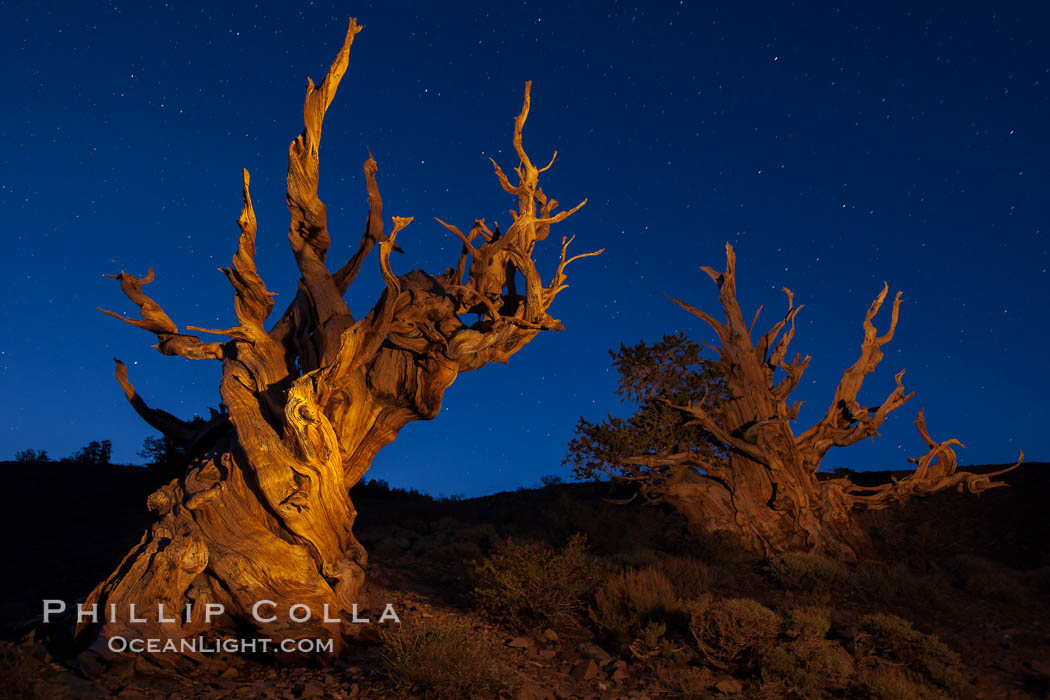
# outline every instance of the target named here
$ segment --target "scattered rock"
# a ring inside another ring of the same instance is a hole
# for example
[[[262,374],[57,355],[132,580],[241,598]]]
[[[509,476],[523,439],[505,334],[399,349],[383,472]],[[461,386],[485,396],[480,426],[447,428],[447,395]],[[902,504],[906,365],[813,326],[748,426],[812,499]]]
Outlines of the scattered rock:
[[[83,652],[77,656],[77,661],[81,670],[86,677],[93,678],[102,674],[106,669],[100,662],[97,655],[92,652]]]
[[[738,680],[730,678],[726,678],[715,683],[714,688],[724,695],[736,695],[743,692],[743,684]]]
[[[630,677],[627,670],[627,662],[619,661],[613,664],[610,676],[611,681],[621,682]]]
[[[558,652],[552,649],[539,650],[538,655],[542,658],[553,658],[557,656]]]
[[[304,683],[304,687],[298,697],[304,700],[307,700],[325,697],[325,688],[319,684],[311,682]]]
[[[531,647],[535,644],[532,639],[525,637],[517,637],[510,640],[507,644],[508,647],[515,648],[526,649]]]
[[[254,680],[244,688],[246,689],[250,688],[255,696],[261,696],[265,694],[270,690],[271,685],[262,680]]]
[[[519,691],[516,696],[516,700],[553,700],[555,696],[550,692],[544,689],[538,688],[533,685],[526,683]]]
[[[1046,660],[1035,659],[1028,662],[1031,668],[1037,675],[1050,678],[1050,661]]]
[[[584,644],[579,647],[579,650],[582,655],[595,661],[599,666],[604,667],[613,661],[613,657],[595,644]]]
[[[598,667],[593,659],[588,659],[575,665],[570,672],[570,676],[577,680],[588,680],[595,677],[598,672]]]
[[[548,628],[543,632],[542,636],[544,641],[553,642],[558,642],[559,638],[558,634],[552,629]]]
[[[230,666],[221,673],[219,677],[227,679],[236,678],[239,676],[239,672],[237,668],[233,666]]]

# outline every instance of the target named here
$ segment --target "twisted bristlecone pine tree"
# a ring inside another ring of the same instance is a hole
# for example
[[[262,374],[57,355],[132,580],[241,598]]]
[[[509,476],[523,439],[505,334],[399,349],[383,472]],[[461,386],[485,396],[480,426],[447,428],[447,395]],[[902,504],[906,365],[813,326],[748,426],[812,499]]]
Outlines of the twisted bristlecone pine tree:
[[[870,539],[855,517],[857,510],[886,508],[915,497],[951,488],[976,493],[1005,484],[994,479],[1022,463],[994,472],[977,473],[957,471],[956,439],[938,443],[929,436],[921,410],[915,423],[929,450],[909,475],[878,487],[863,487],[846,478],[818,478],[818,466],[831,447],[844,447],[876,435],[888,414],[913,397],[902,386],[903,369],[895,377],[896,386],[879,406],[861,406],[857,398],[864,380],[883,359],[882,346],[894,337],[902,294],[894,298],[888,330],[880,336],[872,322],[887,297],[888,285],[874,299],[862,322],[864,334],[859,359],[844,372],[827,411],[817,423],[797,434],[794,428],[801,402],[787,403],[812,358],[796,355],[790,363],[786,359],[799,310],[789,289],[787,315],[759,338],[752,335],[759,313],[747,324],[736,298],[735,253],[728,243],[726,271],[701,268],[718,285],[724,321],[675,298],[674,302],[709,325],[718,335],[716,370],[724,382],[725,398],[718,401],[699,400],[689,405],[677,406],[685,426],[696,426],[722,447],[727,459],[691,451],[664,451],[629,457],[612,466],[617,477],[641,483],[641,492],[651,500],[668,502],[703,530],[738,532],[757,552],[768,555],[795,550],[817,552],[852,560],[871,551]]]
[[[118,361],[116,376],[134,409],[154,428],[186,445],[193,459],[185,473],[153,493],[147,503],[158,519],[110,576],[90,593],[85,605],[98,604],[101,623],[78,623],[78,638],[89,647],[80,660],[96,670],[119,658],[106,643],[111,638],[266,637],[275,640],[332,639],[336,655],[363,626],[350,623],[353,606],[362,602],[366,552],[352,534],[356,512],[347,491],[363,477],[378,450],[395,439],[406,423],[437,417],[443,394],[460,373],[507,360],[542,331],[563,328],[547,311],[566,279],[567,251],[570,239],[563,239],[554,275],[544,284],[533,259],[535,244],[547,238],[551,227],[584,206],[555,213],[557,203],[537,186],[540,172],[523,149],[522,132],[530,107],[530,83],[526,83],[523,107],[514,122],[513,143],[519,161],[515,185],[493,161],[500,186],[518,201],[504,232],[480,219],[466,232],[440,221],[463,242],[457,265],[436,276],[419,270],[396,274],[390,260],[398,235],[413,219],[395,217],[386,231],[373,157],[363,164],[369,207],[364,233],[351,259],[333,272],[325,262],[330,245],[325,206],[318,197],[318,156],[323,119],[348,65],[350,47],[361,27],[352,19],[343,45],[321,84],[308,83],[304,107],[305,128],[288,149],[287,202],[290,213],[289,243],[301,273],[297,294],[276,322],[265,326],[275,303],[254,263],[257,226],[245,170],[239,241],[231,267],[221,269],[233,287],[237,326],[220,331],[188,326],[186,330],[225,336],[226,340],[210,343],[181,330],[142,288],[153,276],[114,275],[141,313],[140,320],[105,312],[156,335],[160,353],[222,363],[221,411],[201,429],[145,403],[128,380],[125,366]],[[355,320],[343,298],[375,246],[385,288],[371,312]],[[200,655],[170,652],[134,655],[138,668],[193,666]],[[308,623],[291,622],[289,608],[305,604],[313,614]],[[207,604],[222,604],[225,613],[206,624],[202,612]],[[260,624],[250,608],[265,599],[260,616],[277,620]],[[157,604],[176,622],[158,621]],[[147,622],[130,621],[130,604]],[[469,313],[479,319],[469,327],[460,319]],[[324,621],[324,607],[343,623]],[[524,279],[522,294],[514,286],[515,273]],[[186,605],[192,604],[190,622],[183,621]]]

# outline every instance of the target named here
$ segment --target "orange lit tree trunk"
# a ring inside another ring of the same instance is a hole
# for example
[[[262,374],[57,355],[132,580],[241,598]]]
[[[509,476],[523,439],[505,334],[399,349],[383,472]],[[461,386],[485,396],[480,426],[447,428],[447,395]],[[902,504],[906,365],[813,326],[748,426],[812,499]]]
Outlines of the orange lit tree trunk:
[[[99,621],[80,620],[77,637],[89,648],[81,656],[82,667],[94,673],[125,657],[108,644],[114,638],[174,640],[226,636],[332,640],[335,654],[362,628],[350,622],[354,605],[362,605],[366,552],[352,534],[356,513],[347,491],[362,478],[378,450],[393,440],[406,423],[437,417],[443,393],[461,373],[508,359],[541,331],[562,329],[546,310],[565,285],[568,240],[562,239],[561,257],[550,280],[544,285],[532,257],[535,244],[548,236],[550,227],[581,207],[554,214],[557,203],[538,188],[539,172],[522,148],[522,130],[529,110],[530,84],[513,130],[519,183],[513,185],[493,161],[498,181],[518,202],[505,232],[478,219],[467,233],[441,222],[463,241],[458,265],[436,276],[417,270],[395,275],[390,260],[398,233],[413,219],[394,217],[391,231],[385,232],[374,159],[364,163],[369,208],[364,234],[351,260],[332,273],[325,263],[330,244],[325,206],[318,197],[318,153],[323,117],[348,66],[350,46],[360,27],[351,19],[346,40],[322,83],[308,85],[304,108],[305,131],[290,144],[286,197],[291,216],[289,241],[301,274],[297,295],[277,322],[265,329],[274,301],[254,266],[256,224],[245,170],[239,244],[231,267],[223,270],[234,289],[237,326],[226,330],[186,329],[222,335],[225,342],[205,342],[182,331],[140,287],[153,279],[116,274],[126,295],[140,307],[141,320],[105,312],[157,335],[159,352],[191,359],[213,359],[222,362],[221,394],[223,409],[202,430],[145,404],[127,379],[125,366],[118,361],[116,376],[135,409],[151,426],[189,446],[193,460],[185,474],[152,494],[147,501],[158,520],[113,573],[90,593],[85,606],[98,605]],[[373,309],[361,319],[353,318],[343,297],[375,246],[385,288]],[[133,655],[138,669],[193,666],[203,656],[185,650]],[[222,605],[223,613],[205,622],[207,605]],[[514,289],[515,272],[525,279],[524,295]],[[477,313],[479,320],[468,327],[459,317]],[[254,612],[258,601],[271,601]]]
[[[892,339],[898,318],[900,294],[894,299],[889,329],[880,337],[872,322],[887,297],[886,286],[871,305],[863,321],[864,338],[859,359],[843,375],[827,413],[814,426],[796,436],[792,428],[801,404],[786,404],[812,358],[797,355],[790,363],[785,360],[798,311],[788,289],[788,314],[757,340],[751,339],[758,313],[748,326],[736,298],[735,253],[727,243],[727,264],[725,272],[702,268],[718,285],[725,321],[674,298],[675,302],[710,325],[719,337],[720,347],[714,347],[729,399],[720,404],[701,400],[689,406],[677,406],[688,425],[699,426],[725,447],[729,459],[721,461],[690,452],[651,454],[627,458],[626,477],[640,482],[648,498],[667,501],[698,526],[710,531],[738,532],[756,551],[768,555],[795,550],[819,552],[851,560],[868,552],[872,545],[852,513],[857,509],[886,507],[909,498],[952,487],[977,492],[1003,484],[992,479],[1009,469],[989,474],[958,472],[953,440],[938,444],[929,437],[921,411],[915,423],[930,450],[913,473],[900,480],[874,488],[860,487],[846,478],[818,479],[817,472],[824,455],[833,447],[848,446],[876,434],[888,414],[909,400],[898,372],[894,390],[876,407],[863,407],[856,400],[864,379],[883,358],[881,347]]]

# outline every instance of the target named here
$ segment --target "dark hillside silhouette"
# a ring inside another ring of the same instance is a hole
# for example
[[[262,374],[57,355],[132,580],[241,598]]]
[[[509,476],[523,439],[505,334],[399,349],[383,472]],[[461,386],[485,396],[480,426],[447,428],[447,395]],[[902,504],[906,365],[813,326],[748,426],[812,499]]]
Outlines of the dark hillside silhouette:
[[[717,596],[748,597],[782,612],[801,601],[833,608],[842,634],[865,615],[885,612],[908,619],[958,650],[969,688],[1010,688],[1022,698],[1050,690],[1050,675],[1045,674],[1046,597],[1050,589],[1050,546],[1041,534],[1046,517],[1040,495],[1050,486],[1050,464],[1026,464],[1002,478],[1011,485],[976,497],[945,492],[914,500],[908,509],[872,512],[860,519],[885,563],[863,565],[828,584],[809,578],[801,591],[794,589],[799,563],[789,570],[744,557],[731,541],[714,540],[691,532],[685,519],[667,506],[608,504],[601,498],[621,496],[607,483],[562,484],[465,500],[439,499],[373,482],[359,483],[352,494],[362,513],[356,530],[373,553],[368,568],[372,601],[395,600],[400,608],[428,614],[433,625],[459,620],[487,631],[473,634],[480,656],[474,663],[493,663],[531,688],[559,688],[589,697],[616,673],[618,687],[627,689],[648,678],[647,687],[672,693],[684,680],[640,661],[584,615],[583,624],[594,632],[562,630],[559,643],[544,642],[554,661],[585,666],[588,658],[575,651],[581,644],[597,644],[619,659],[590,680],[532,665],[506,642],[516,633],[501,632],[473,610],[474,565],[511,543],[541,543],[555,552],[578,532],[585,536],[587,551],[612,572],[628,567],[640,570],[669,561],[693,561],[706,571],[702,590]],[[37,499],[14,499],[1,516],[4,526],[24,532],[5,560],[2,620],[11,639],[18,624],[39,613],[44,598],[74,600],[117,563],[150,519],[144,501],[156,487],[159,472],[141,467],[8,462],[0,464],[17,492],[41,494]],[[389,686],[375,648],[366,644],[332,672],[293,668],[270,680],[270,687],[294,689],[309,683],[334,692],[356,684],[380,694]],[[189,682],[204,697],[223,688],[252,695],[252,677],[268,674],[267,668],[241,665],[241,679],[218,679],[225,667],[200,672]],[[867,486],[887,483],[901,472],[860,472],[852,477]],[[74,687],[78,681],[50,670],[33,672],[54,688]],[[94,536],[68,538],[68,522]],[[729,682],[717,674],[695,684]],[[102,498],[120,507],[100,509],[95,506]],[[160,681],[143,681],[142,689],[164,686]],[[994,467],[968,467],[975,472],[996,471]],[[29,674],[26,660],[14,669]]]

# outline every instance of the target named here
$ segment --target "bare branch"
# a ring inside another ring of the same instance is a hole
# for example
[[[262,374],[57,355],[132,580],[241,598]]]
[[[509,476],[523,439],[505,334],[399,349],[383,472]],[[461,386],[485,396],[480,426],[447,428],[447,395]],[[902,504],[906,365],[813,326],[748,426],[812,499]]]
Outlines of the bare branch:
[[[720,337],[724,331],[725,326],[708,313],[689,304],[675,297],[670,297],[670,300],[691,314],[701,319],[711,327]]]
[[[105,275],[110,279],[117,279],[120,283],[122,290],[129,299],[139,307],[142,320],[129,319],[111,311],[99,309],[105,313],[128,323],[136,327],[146,330],[158,335],[163,334],[178,334],[178,327],[155,301],[140,290],[143,285],[151,283],[154,279],[154,271],[151,267],[144,278],[137,278],[122,271],[115,275]]]
[[[514,222],[501,234],[486,227],[482,219],[476,220],[469,234],[464,234],[461,229],[440,219],[439,223],[459,238],[463,245],[463,253],[449,285],[449,294],[457,299],[460,310],[488,315],[492,322],[509,324],[523,331],[559,329],[562,325],[546,313],[556,295],[566,288],[564,270],[573,260],[600,254],[603,250],[567,258],[568,239],[564,238],[559,264],[548,284],[544,285],[533,258],[535,243],[546,238],[552,225],[563,221],[585,205],[586,199],[570,210],[554,213],[558,201],[547,196],[538,186],[538,175],[553,165],[554,157],[542,171],[535,167],[523,147],[522,132],[531,104],[531,82],[526,82],[522,108],[514,122],[513,144],[520,161],[515,169],[520,183],[512,185],[503,170],[492,160],[496,175],[503,190],[518,197],[518,208],[510,211]],[[516,272],[525,279],[524,304],[518,295],[514,280]],[[463,277],[468,255],[471,261],[465,281]],[[486,353],[492,348],[488,343],[482,343]],[[475,244],[475,236],[480,236],[481,244]],[[466,346],[476,346],[472,340]]]
[[[152,267],[144,278],[137,278],[122,271],[115,275],[106,275],[107,278],[120,280],[122,290],[129,299],[139,306],[142,319],[130,319],[114,312],[97,307],[104,313],[127,323],[155,334],[160,342],[154,346],[160,353],[198,360],[222,358],[222,343],[204,343],[195,336],[180,334],[177,326],[156,302],[140,290],[142,286],[153,281],[154,273]]]
[[[123,390],[128,401],[139,415],[151,426],[163,434],[184,444],[192,441],[198,430],[190,424],[163,410],[150,408],[137,392],[128,379],[126,365],[118,359],[114,358],[115,366],[114,375]]]
[[[375,308],[372,315],[371,326],[366,333],[360,356],[355,362],[361,364],[371,360],[388,334],[401,288],[399,279],[393,272],[390,265],[390,255],[395,245],[397,234],[413,221],[412,217],[393,217],[394,227],[388,239],[380,242],[380,265],[382,276],[386,284],[386,288],[380,301]]]
[[[469,237],[465,234],[457,227],[444,221],[437,217],[434,217],[437,222],[457,236],[462,242],[465,249],[472,257],[479,257],[479,252],[472,244],[473,235],[469,236]]]
[[[274,293],[268,291],[255,266],[257,224],[250,194],[250,173],[244,168],[242,194],[243,204],[238,223],[241,232],[232,267],[220,268],[235,290],[235,310],[240,326],[221,333],[228,336],[256,341],[269,341],[263,324],[272,311]]]
[[[783,319],[772,327],[759,341],[756,347],[761,356],[765,358],[768,350],[769,354],[767,361],[771,366],[777,367],[782,363],[795,331],[795,319],[798,313],[802,310],[803,306],[795,307],[793,293],[785,286],[782,290],[787,295],[789,304],[787,313]],[[786,324],[790,324],[789,330],[777,339],[778,335]]]
[[[808,355],[803,358],[798,353],[790,364],[781,362],[778,366],[787,374],[773,387],[772,392],[775,397],[780,401],[785,401],[798,385],[805,370],[807,369],[812,358]],[[797,417],[798,410],[797,408],[792,411],[793,415]],[[797,402],[800,406],[802,402]]]
[[[843,374],[831,405],[823,418],[798,438],[799,449],[806,455],[806,461],[814,471],[823,455],[833,446],[842,446],[852,444],[862,439],[875,435],[888,414],[912,398],[913,394],[906,394],[901,383],[903,370],[895,376],[896,388],[877,409],[864,408],[855,400],[866,376],[872,372],[883,358],[881,347],[892,339],[897,324],[902,294],[898,291],[894,301],[889,328],[885,334],[878,336],[872,321],[882,305],[888,292],[888,284],[883,289],[870,306],[863,321],[864,338],[859,359]]]
[[[335,96],[338,86],[348,66],[350,46],[361,27],[351,18],[343,45],[323,80],[316,86],[309,78],[304,105],[304,131],[290,144],[288,157],[289,163],[287,178],[287,203],[290,214],[289,240],[311,304],[317,316],[319,326],[324,326],[333,316],[350,314],[339,288],[324,264],[330,244],[326,207],[318,196],[319,164],[319,150],[323,120],[327,110]],[[322,346],[326,344],[322,337]]]
[[[579,259],[600,255],[604,252],[605,248],[590,252],[576,255],[570,258],[566,258],[568,247],[575,238],[575,236],[562,238],[561,254],[559,263],[546,289],[544,298],[545,308],[549,308],[555,296],[561,291],[569,287],[564,283],[566,278],[564,274],[564,270],[567,265]]]
[[[926,427],[924,412],[920,410],[915,422],[917,429],[930,451],[917,461],[917,468],[906,477],[875,487],[863,487],[850,483],[844,486],[843,491],[852,506],[863,509],[876,510],[903,503],[914,496],[923,496],[951,488],[976,494],[990,489],[1009,485],[995,478],[1018,468],[1025,458],[1022,450],[1016,463],[1003,469],[984,473],[958,471],[958,461],[953,446],[963,447],[962,443],[954,438],[937,444],[929,435]]]
[[[659,478],[667,483],[677,483],[683,479],[683,470],[688,469],[702,470],[704,476],[719,480],[728,479],[729,473],[727,465],[718,463],[700,453],[692,452],[650,454],[626,457],[621,460],[625,465],[644,466],[648,470],[644,475],[640,473],[634,478],[648,480],[659,474]]]
[[[505,191],[510,194],[519,194],[521,188],[511,185],[508,178],[495,160],[490,157],[489,160],[493,164],[496,176],[499,182]],[[516,214],[512,213],[512,214],[516,219]]]
[[[531,102],[531,89],[532,81],[526,81],[522,108],[515,120],[515,125],[513,139],[513,145],[522,164],[518,168],[519,177],[523,179],[523,185],[527,185],[531,181],[533,192],[535,187],[535,176],[538,172],[532,163],[523,146],[523,128],[529,113]]]
[[[548,164],[544,167],[539,169],[539,173],[543,173],[550,169],[553,165],[558,154],[558,150],[555,150]]]
[[[588,200],[585,199],[571,209],[560,212],[553,216],[535,219],[534,223],[537,225],[548,225],[561,222],[585,206]]]
[[[770,454],[757,443],[740,435],[728,431],[703,408],[704,401],[702,400],[687,406],[681,406],[665,402],[670,406],[679,410],[691,418],[685,425],[698,425],[721,442],[729,449],[743,454],[757,462],[764,464],[770,464]]]
[[[378,187],[377,178],[378,166],[371,153],[363,166],[365,178],[369,209],[366,219],[366,226],[357,250],[348,262],[332,275],[340,294],[344,295],[359,273],[363,263],[376,243],[386,240],[382,217],[383,204]],[[396,245],[392,248],[397,252],[404,253],[402,249]]]

